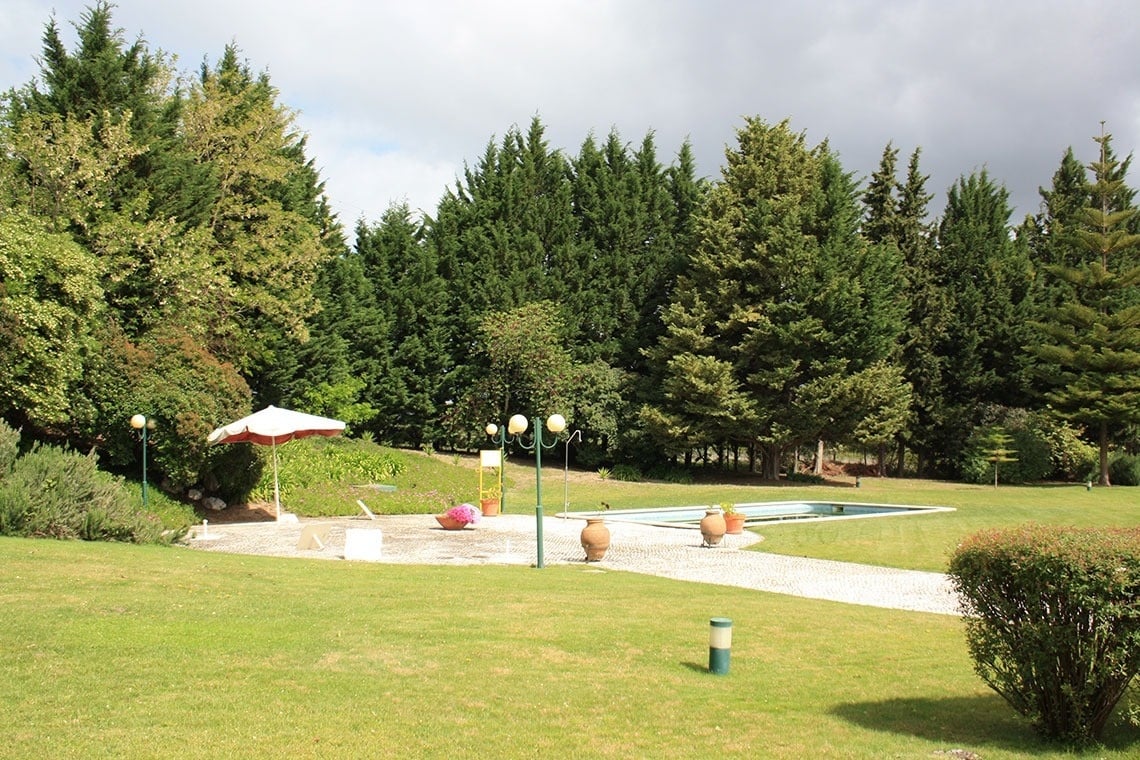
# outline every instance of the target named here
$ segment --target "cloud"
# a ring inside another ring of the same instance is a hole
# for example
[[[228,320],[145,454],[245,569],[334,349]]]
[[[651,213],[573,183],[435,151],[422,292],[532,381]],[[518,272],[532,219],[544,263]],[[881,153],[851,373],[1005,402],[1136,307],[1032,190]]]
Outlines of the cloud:
[[[573,155],[590,132],[602,138],[613,128],[634,145],[652,130],[662,162],[669,163],[684,140],[690,139],[700,174],[715,178],[746,114],[774,122],[787,118],[814,143],[827,138],[850,170],[865,178],[873,172],[888,141],[904,155],[921,146],[934,215],[941,212],[942,194],[959,176],[984,168],[1011,191],[1015,220],[1037,208],[1037,187],[1048,184],[1067,146],[1088,161],[1096,148],[1090,140],[1105,119],[1120,154],[1128,154],[1140,139],[1140,82],[1134,60],[1140,45],[1140,5],[1119,0],[1075,4],[1056,0],[955,0],[809,1],[796,4],[674,0],[421,0],[417,3],[328,0],[322,3],[274,0],[200,0],[191,7],[173,0],[122,1],[112,16],[129,41],[142,32],[151,47],[178,53],[181,68],[194,70],[204,57],[215,61],[226,44],[234,41],[255,70],[267,70],[285,105],[296,108],[334,206],[347,226],[360,217],[377,220],[391,201],[406,198],[412,208],[431,210],[465,164],[477,160],[487,142],[539,115],[551,145]],[[11,0],[6,7],[0,86],[22,85],[33,73],[43,25],[55,6],[62,24],[79,19],[87,0]]]

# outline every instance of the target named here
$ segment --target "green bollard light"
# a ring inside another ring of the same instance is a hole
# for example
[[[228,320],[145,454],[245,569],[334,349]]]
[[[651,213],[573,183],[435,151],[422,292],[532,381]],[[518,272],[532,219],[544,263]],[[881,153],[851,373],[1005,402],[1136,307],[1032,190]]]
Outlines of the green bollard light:
[[[727,618],[715,617],[710,619],[709,646],[709,671],[714,674],[725,675],[729,673],[732,632],[732,620]]]

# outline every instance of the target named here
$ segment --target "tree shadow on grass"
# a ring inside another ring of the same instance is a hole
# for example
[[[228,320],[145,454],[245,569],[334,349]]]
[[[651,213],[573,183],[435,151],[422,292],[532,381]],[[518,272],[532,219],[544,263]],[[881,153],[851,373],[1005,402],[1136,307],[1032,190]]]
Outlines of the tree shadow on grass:
[[[898,698],[879,701],[844,704],[833,709],[832,713],[841,719],[868,729],[912,736],[947,746],[977,748],[985,747],[1017,752],[1055,750],[1062,748],[1044,741],[1036,734],[1030,722],[1018,714],[997,694],[984,694],[972,697],[924,698]],[[1140,730],[1117,720],[1109,723],[1101,745],[1108,750],[1122,751],[1140,743]]]

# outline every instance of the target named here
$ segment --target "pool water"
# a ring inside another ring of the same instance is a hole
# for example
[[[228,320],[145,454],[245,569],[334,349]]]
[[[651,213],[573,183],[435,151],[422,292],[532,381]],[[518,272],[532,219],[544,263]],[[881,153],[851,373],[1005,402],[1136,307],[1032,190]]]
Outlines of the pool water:
[[[788,501],[735,504],[736,510],[746,514],[746,527],[812,520],[826,520],[849,519],[953,511],[953,508],[943,507],[857,503]],[[582,518],[599,516],[611,521],[622,521],[670,527],[698,527],[708,508],[704,506],[692,506],[649,509],[637,509],[563,513],[563,516]]]

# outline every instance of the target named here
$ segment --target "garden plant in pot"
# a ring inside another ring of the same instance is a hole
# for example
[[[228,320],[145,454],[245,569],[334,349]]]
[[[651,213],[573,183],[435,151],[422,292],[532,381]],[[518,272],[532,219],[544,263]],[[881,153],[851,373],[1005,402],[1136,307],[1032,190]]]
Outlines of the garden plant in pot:
[[[495,516],[500,514],[501,504],[501,492],[497,483],[483,491],[480,501],[481,511],[483,516]]]
[[[467,525],[477,523],[481,516],[481,510],[468,503],[463,503],[449,509],[444,514],[435,516],[436,521],[446,530],[463,530]]]
[[[743,533],[744,526],[746,519],[746,515],[736,509],[735,505],[731,503],[721,503],[721,507],[726,526],[726,534],[738,535]]]

